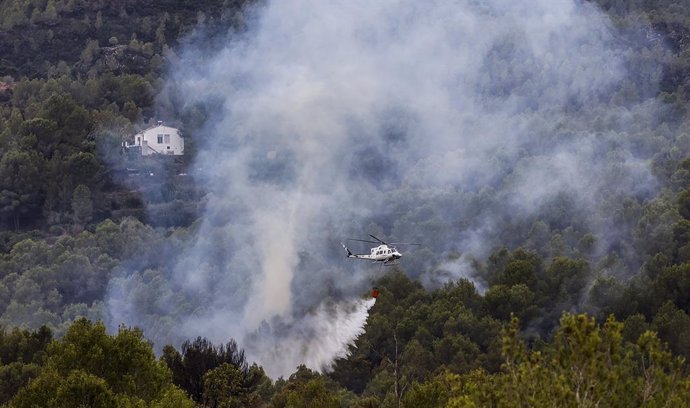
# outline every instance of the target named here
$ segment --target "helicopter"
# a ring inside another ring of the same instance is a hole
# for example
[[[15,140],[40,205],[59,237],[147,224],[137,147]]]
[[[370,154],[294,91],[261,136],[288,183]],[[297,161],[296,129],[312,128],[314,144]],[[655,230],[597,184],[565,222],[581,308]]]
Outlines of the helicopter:
[[[375,263],[380,262],[386,266],[397,265],[397,261],[403,256],[393,245],[421,245],[417,243],[388,243],[370,234],[368,235],[377,241],[354,239],[347,239],[351,241],[365,242],[369,243],[380,244],[370,250],[370,254],[353,254],[345,244],[341,242],[341,244],[347,252],[347,257],[357,259],[369,260]]]

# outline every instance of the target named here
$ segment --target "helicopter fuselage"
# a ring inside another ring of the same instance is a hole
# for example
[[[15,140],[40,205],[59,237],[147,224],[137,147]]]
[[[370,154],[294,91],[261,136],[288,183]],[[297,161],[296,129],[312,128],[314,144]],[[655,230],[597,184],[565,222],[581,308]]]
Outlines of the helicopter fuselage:
[[[395,248],[384,244],[378,246],[370,249],[370,254],[353,254],[344,244],[343,247],[348,251],[348,258],[361,259],[370,260],[374,262],[382,262],[387,263],[395,261],[402,257],[401,253]]]

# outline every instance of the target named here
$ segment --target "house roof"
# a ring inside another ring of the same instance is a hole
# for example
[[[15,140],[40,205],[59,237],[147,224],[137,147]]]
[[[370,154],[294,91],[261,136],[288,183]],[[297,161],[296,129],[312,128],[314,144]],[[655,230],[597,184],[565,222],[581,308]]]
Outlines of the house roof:
[[[172,129],[176,131],[181,138],[182,136],[180,133],[178,128],[171,126],[160,124],[156,124],[158,125],[151,126],[136,133],[135,136],[140,135],[151,130],[158,128],[165,128]]]

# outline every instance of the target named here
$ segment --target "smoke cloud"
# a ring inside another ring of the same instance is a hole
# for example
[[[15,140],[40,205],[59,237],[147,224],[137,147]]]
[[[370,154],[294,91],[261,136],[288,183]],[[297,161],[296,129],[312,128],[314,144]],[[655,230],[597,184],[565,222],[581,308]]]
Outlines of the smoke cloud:
[[[163,271],[137,271],[112,280],[108,299],[113,323],[139,324],[158,345],[202,335],[219,342],[234,337],[272,376],[287,375],[300,363],[324,371],[362,331],[372,301],[358,300],[378,267],[345,259],[338,241],[370,233],[401,242],[423,242],[421,248],[402,248],[405,271],[431,285],[465,276],[482,283],[470,261],[485,256],[498,245],[540,244],[539,231],[571,228],[571,236],[596,235],[600,254],[630,234],[626,227],[616,224],[605,203],[626,198],[640,201],[657,189],[644,149],[626,133],[632,120],[650,122],[653,109],[640,98],[632,104],[611,102],[629,76],[626,55],[605,16],[590,3],[571,0],[501,1],[418,1],[414,0],[346,1],[267,1],[252,11],[246,32],[229,36],[224,48],[210,52],[197,43],[182,50],[165,92],[184,95],[184,108],[214,106],[195,165],[195,176],[208,192],[204,216],[186,249]]]

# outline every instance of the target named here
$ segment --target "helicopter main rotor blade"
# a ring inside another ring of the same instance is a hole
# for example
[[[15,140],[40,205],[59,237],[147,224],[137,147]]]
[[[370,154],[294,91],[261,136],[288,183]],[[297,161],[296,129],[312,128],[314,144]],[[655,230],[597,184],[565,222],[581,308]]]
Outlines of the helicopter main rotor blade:
[[[354,239],[348,238],[349,241],[356,241],[370,243],[378,244],[380,242],[368,240]]]
[[[387,245],[389,244],[384,241],[376,237],[371,234],[368,235],[373,238],[379,242],[383,244]]]
[[[350,241],[354,241],[370,243],[378,244],[378,243],[386,245],[412,245],[419,246],[423,244],[417,243],[397,243],[389,242],[391,243],[382,240],[370,234],[368,235],[376,240],[376,241],[357,239],[349,238],[346,240]]]

